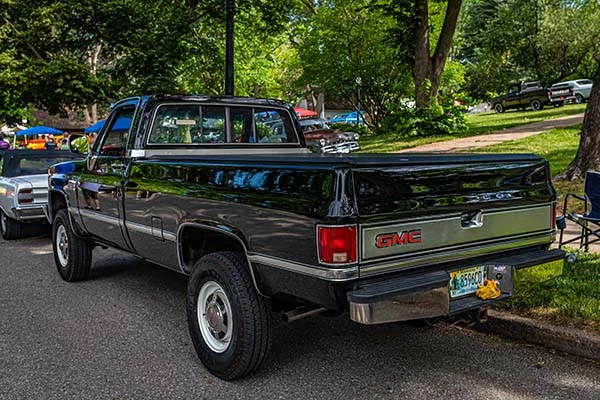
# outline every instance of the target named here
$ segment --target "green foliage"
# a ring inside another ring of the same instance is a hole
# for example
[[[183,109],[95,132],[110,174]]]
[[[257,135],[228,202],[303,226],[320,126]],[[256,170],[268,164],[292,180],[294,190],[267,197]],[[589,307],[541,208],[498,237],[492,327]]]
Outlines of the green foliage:
[[[448,105],[444,107],[436,102],[433,102],[426,108],[421,109],[409,107],[403,104],[398,105],[388,116],[384,121],[384,129],[389,132],[393,132],[403,137],[424,137],[444,135],[464,135],[468,130],[465,115],[466,108],[462,106],[456,106]]]
[[[358,86],[357,78],[360,78],[361,96],[361,105],[372,117],[375,130],[379,125],[379,121],[386,116],[388,104],[411,94],[411,75],[408,67],[397,62],[396,47],[388,45],[389,31],[396,23],[382,8],[370,7],[370,0],[335,0],[327,3],[317,3],[316,13],[307,17],[306,21],[296,25],[299,45],[297,54],[303,70],[297,82],[301,88],[307,85],[316,86],[327,95],[345,98],[355,98]]]
[[[341,130],[339,131],[348,132],[352,132],[360,134],[362,136],[367,135],[371,133],[370,129],[364,124],[359,125],[347,123],[332,123],[330,124],[329,124],[331,128]]]
[[[26,0],[3,0],[3,17],[0,21],[0,117],[7,121],[20,120],[23,108],[32,105],[56,113],[72,110],[80,110],[92,104],[106,104],[111,100],[125,96],[164,92],[191,92],[213,94],[223,93],[225,22],[224,1],[189,2],[162,0],[137,1],[131,0],[44,0],[33,2]],[[298,6],[293,0],[258,1],[236,0],[236,78],[240,95],[258,94],[279,97],[286,93],[281,87],[285,80],[280,73],[286,40],[282,33],[286,31],[290,13]]]
[[[545,317],[557,320],[569,320],[578,319],[587,321],[598,329],[600,325],[600,257],[595,255],[580,255],[575,263],[567,263],[563,271],[563,275],[543,283],[518,296],[503,305],[505,307],[518,310],[528,310],[533,313],[543,309]]]
[[[600,34],[600,6],[598,2],[583,0],[577,0],[567,2],[560,0],[471,0],[465,3],[459,26],[457,56],[466,69],[466,82],[463,88],[474,98],[486,100],[503,91],[510,82],[526,79],[538,79],[546,86],[568,78],[580,78],[592,76],[594,62],[591,56],[598,43],[596,39]]]

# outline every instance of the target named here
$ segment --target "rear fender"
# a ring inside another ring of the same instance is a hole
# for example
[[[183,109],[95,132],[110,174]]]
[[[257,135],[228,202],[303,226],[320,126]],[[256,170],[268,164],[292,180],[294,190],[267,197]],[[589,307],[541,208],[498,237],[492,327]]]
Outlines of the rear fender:
[[[237,229],[219,224],[215,224],[195,222],[188,222],[180,225],[177,234],[177,250],[180,268],[183,273],[187,274],[191,273],[197,260],[203,256],[214,252],[225,251],[235,251],[241,253],[246,260],[248,269],[254,285],[258,293],[267,298],[260,289],[258,285],[254,268],[248,258],[248,245],[244,236]]]

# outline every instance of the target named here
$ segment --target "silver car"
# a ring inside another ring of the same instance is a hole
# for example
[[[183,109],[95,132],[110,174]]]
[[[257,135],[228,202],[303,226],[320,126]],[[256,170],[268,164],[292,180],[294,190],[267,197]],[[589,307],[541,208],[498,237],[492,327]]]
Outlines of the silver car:
[[[47,223],[48,173],[48,168],[51,164],[83,157],[67,151],[45,150],[9,150],[0,152],[0,232],[3,238],[7,240],[16,239],[23,236],[26,225],[34,223]]]
[[[593,85],[593,81],[589,79],[581,79],[575,80],[565,81],[553,84],[549,91],[556,87],[568,86],[572,89],[572,94],[574,97],[573,101],[578,104],[586,100],[590,97],[591,91]]]

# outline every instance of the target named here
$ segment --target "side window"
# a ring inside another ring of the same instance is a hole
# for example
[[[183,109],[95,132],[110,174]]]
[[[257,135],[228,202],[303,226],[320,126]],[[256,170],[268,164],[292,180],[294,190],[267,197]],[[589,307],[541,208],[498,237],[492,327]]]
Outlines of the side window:
[[[148,143],[153,144],[163,144],[192,143],[201,142],[202,138],[200,134],[200,107],[197,105],[163,105],[157,111],[149,138]]]
[[[298,139],[288,111],[264,107],[259,108],[250,106],[226,105],[203,105],[197,104],[164,104],[159,106],[154,116],[147,144],[152,145],[224,144],[275,143],[298,143]]]
[[[112,119],[110,120],[108,129],[104,133],[99,150],[99,155],[118,156],[122,156],[125,154],[128,135],[130,130],[135,110],[135,106],[125,106],[117,110]],[[90,141],[94,142],[94,136],[90,136]]]
[[[231,121],[232,143],[252,143],[256,142],[253,126],[252,110],[251,108],[233,107],[230,110]]]
[[[225,107],[211,106],[202,106],[202,118],[200,143],[226,143],[225,124],[226,120],[225,115]]]
[[[518,85],[514,85],[510,87],[508,93],[510,93],[510,94],[519,92],[519,87]]]
[[[255,129],[257,141],[261,143],[295,143],[297,142],[291,122],[287,114],[279,110],[259,109],[255,109],[254,117],[255,121]]]

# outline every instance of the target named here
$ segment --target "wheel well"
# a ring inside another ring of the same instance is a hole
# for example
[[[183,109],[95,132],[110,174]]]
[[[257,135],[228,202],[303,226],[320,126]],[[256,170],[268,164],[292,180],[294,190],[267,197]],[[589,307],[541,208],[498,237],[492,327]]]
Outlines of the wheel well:
[[[54,217],[59,210],[63,208],[67,208],[66,198],[60,193],[52,190],[49,194],[49,214],[51,219],[51,223]]]
[[[240,239],[233,235],[210,229],[196,226],[183,228],[179,239],[180,255],[183,267],[186,273],[190,273],[194,264],[203,256],[211,253],[225,251],[234,251],[246,255],[246,250]]]

